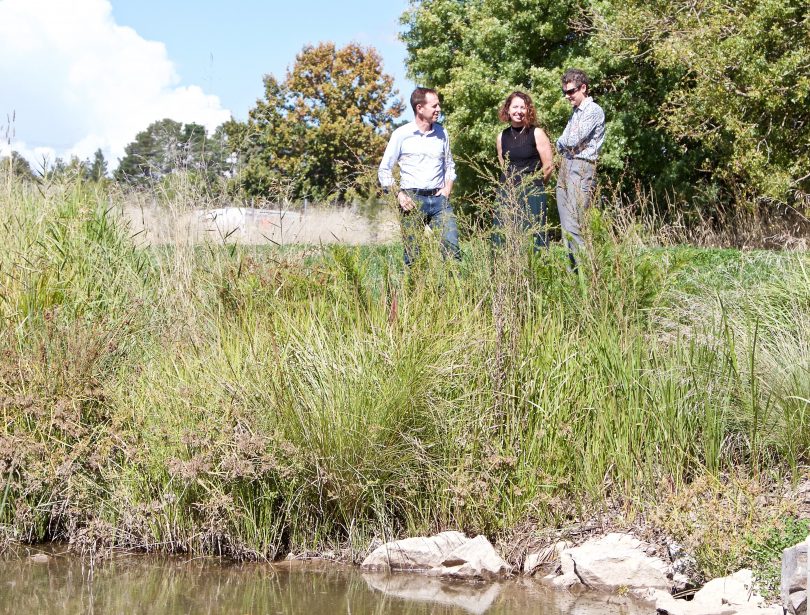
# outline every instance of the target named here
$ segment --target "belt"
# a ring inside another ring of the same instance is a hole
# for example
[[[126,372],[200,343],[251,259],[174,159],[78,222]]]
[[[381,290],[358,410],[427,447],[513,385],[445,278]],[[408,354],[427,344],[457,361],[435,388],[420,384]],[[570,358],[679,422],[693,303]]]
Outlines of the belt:
[[[404,192],[412,193],[418,196],[435,196],[439,189],[438,188],[430,189],[403,188]]]

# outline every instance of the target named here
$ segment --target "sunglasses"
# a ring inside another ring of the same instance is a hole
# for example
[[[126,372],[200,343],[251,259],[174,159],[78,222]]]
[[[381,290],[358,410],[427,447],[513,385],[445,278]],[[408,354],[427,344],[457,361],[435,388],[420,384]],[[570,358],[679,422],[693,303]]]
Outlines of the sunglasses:
[[[580,85],[579,87],[575,87],[568,89],[563,89],[562,91],[565,96],[568,96],[573,94],[578,91],[581,87]]]

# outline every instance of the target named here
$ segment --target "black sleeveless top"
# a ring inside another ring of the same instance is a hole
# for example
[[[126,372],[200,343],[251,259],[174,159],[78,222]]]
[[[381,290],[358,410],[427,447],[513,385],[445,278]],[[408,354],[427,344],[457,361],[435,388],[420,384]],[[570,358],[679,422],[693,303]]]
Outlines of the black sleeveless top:
[[[506,174],[512,181],[519,182],[523,176],[537,174],[534,181],[535,185],[542,186],[542,174],[537,173],[542,167],[541,160],[537,149],[534,132],[536,127],[525,127],[521,130],[515,128],[510,125],[501,133],[501,145],[502,153],[506,166]],[[507,180],[503,173],[500,178],[502,183]]]

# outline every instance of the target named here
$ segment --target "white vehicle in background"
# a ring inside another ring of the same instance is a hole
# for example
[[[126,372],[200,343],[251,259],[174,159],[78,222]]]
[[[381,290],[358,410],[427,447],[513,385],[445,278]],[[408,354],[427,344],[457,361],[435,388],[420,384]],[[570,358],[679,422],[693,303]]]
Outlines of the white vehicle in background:
[[[200,218],[206,225],[205,230],[211,238],[223,241],[233,241],[258,234],[268,237],[283,235],[285,227],[300,223],[301,214],[296,212],[272,209],[246,208],[240,207],[225,207],[201,211]]]

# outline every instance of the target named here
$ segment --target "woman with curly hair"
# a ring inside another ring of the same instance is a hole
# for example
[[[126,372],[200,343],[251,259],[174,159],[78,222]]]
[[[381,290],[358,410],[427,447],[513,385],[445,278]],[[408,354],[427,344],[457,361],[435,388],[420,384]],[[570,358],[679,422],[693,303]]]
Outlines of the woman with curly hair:
[[[499,119],[510,124],[497,135],[496,144],[498,156],[502,171],[500,179],[501,187],[493,222],[497,228],[493,230],[492,240],[497,246],[503,243],[501,230],[507,220],[513,220],[518,229],[533,232],[535,252],[547,246],[546,218],[547,209],[545,185],[553,171],[553,156],[550,140],[542,129],[536,126],[536,112],[530,95],[516,90],[507,97],[499,112]]]

